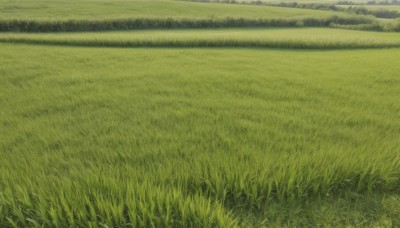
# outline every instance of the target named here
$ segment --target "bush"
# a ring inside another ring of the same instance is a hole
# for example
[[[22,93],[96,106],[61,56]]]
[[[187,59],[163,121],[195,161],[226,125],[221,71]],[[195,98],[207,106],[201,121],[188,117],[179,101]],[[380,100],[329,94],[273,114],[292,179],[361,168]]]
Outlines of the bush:
[[[221,19],[186,19],[166,18],[154,19],[146,18],[107,20],[79,20],[57,21],[14,20],[0,20],[0,32],[61,32],[84,31],[126,30],[131,29],[158,29],[181,28],[208,28],[231,27],[247,27],[252,26],[275,27],[319,26],[327,26],[331,23],[349,25],[370,23],[374,22],[370,18],[349,16],[349,17],[332,16],[328,18],[310,18],[268,19],[225,18]]]

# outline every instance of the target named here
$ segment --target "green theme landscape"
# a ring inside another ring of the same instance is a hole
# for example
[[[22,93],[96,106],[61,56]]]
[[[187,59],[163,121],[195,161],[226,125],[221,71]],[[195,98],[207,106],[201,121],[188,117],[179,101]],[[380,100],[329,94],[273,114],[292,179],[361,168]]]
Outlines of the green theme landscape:
[[[195,1],[173,0],[0,0],[0,227],[400,227],[400,1],[272,0],[203,0]]]

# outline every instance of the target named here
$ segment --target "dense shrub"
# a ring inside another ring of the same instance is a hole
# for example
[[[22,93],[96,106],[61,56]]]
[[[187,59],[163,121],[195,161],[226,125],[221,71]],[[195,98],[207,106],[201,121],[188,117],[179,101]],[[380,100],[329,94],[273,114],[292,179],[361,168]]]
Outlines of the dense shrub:
[[[250,26],[279,27],[283,27],[312,26],[329,26],[330,23],[345,24],[351,24],[349,25],[370,23],[373,21],[370,18],[350,16],[346,17],[333,16],[326,18],[300,18],[278,19],[257,19],[235,18],[213,19],[187,19],[165,18],[156,19],[144,18],[130,19],[108,20],[79,20],[57,21],[45,21],[23,20],[4,20],[0,21],[0,31],[7,32],[56,32],[79,31],[93,31],[116,30],[139,29],[154,29],[177,28],[207,28],[230,27],[246,27]]]
[[[355,14],[364,15],[372,15],[378,18],[396,18],[400,17],[400,13],[395,10],[382,9],[374,10],[370,10],[364,7],[360,6],[358,7],[349,7],[347,10],[347,11],[357,13]]]
[[[400,17],[400,13],[395,10],[379,9],[380,10],[372,11],[371,10],[371,14],[372,14],[378,18],[396,18]]]
[[[340,24],[332,23],[331,22],[330,27],[343,29],[358,30],[375,31],[385,31],[385,29],[383,25],[377,23],[365,24],[350,25],[346,25]]]

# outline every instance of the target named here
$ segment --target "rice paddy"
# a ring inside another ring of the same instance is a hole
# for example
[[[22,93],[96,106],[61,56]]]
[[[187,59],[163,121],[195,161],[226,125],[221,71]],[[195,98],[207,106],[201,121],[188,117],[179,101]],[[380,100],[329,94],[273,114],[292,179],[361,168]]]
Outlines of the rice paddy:
[[[291,26],[310,26],[327,27],[332,23],[350,25],[369,24],[376,21],[372,16],[354,15],[344,12],[339,12],[315,10],[249,5],[244,5],[217,3],[208,3],[168,0],[125,0],[117,1],[99,0],[95,1],[89,0],[80,1],[50,0],[35,0],[35,5],[29,0],[14,1],[10,0],[0,0],[0,32],[55,32],[117,30],[138,29],[183,28],[242,27],[257,26],[270,27]]]
[[[291,9],[263,6],[263,7],[247,5],[246,6],[218,3],[213,4],[184,1],[162,0],[120,0],[116,1],[102,0],[74,0],[70,1],[62,0],[35,0],[35,5],[29,0],[21,0],[17,1],[11,0],[0,0],[0,18],[5,19],[21,19],[50,20],[104,19],[121,18],[164,18],[168,17],[179,18],[224,18],[228,17],[233,18],[278,18],[308,16],[312,16],[319,17],[335,15],[345,15],[329,12],[298,9]]]
[[[381,20],[345,13],[333,17],[336,12],[249,5],[163,0],[79,1],[48,0],[20,1],[0,0],[0,79],[0,227],[400,227],[400,64],[400,34],[395,32],[354,31],[349,29],[372,28]]]
[[[389,48],[400,47],[400,33],[394,33],[371,32],[320,28],[282,28],[272,29],[248,28],[246,29],[218,29],[152,30],[109,32],[58,33],[42,33],[38,34],[26,33],[6,33],[0,34],[0,42],[15,43],[46,44],[53,45],[115,47],[248,47],[271,48],[323,49],[369,48]]]

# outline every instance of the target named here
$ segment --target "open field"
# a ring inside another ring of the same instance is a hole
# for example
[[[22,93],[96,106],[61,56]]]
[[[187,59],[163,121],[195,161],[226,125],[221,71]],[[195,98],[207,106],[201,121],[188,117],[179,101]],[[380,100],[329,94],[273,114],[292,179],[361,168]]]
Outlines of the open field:
[[[167,30],[149,30],[110,32],[92,32],[70,33],[44,33],[39,34],[25,33],[4,33],[0,34],[0,42],[17,43],[46,44],[54,45],[87,46],[130,47],[256,47],[267,48],[332,49],[357,48],[381,48],[400,47],[400,33],[393,33],[373,32],[320,28],[277,28],[273,29],[257,28],[247,28],[245,29],[205,29]]]
[[[30,0],[22,0],[18,1],[10,0],[0,0],[0,18],[7,19],[25,19],[48,20],[91,19],[124,18],[163,18],[167,17],[182,18],[224,18],[228,17],[235,18],[280,18],[306,16],[317,16],[344,15],[339,13],[299,9],[292,9],[264,6],[238,5],[217,3],[213,4],[184,1],[164,0],[120,0],[116,1],[102,0],[73,0],[69,1],[65,0],[36,0],[33,2]]]
[[[400,226],[400,150],[400,84],[398,60],[400,49],[337,51],[310,51],[234,49],[142,49],[59,47],[0,44],[0,135],[0,152],[0,226],[32,226],[36,224],[72,226],[104,225],[113,226],[217,226],[226,227],[251,225],[308,226],[323,225]]]
[[[328,4],[335,4],[343,0],[237,0],[237,2],[242,3],[247,3],[247,4],[256,2],[267,3],[275,3],[273,4],[280,3],[291,3],[295,2],[300,3],[309,3]],[[351,0],[351,2],[359,4],[365,4],[370,0]],[[222,0],[214,0],[216,1],[224,1]],[[192,1],[192,0],[188,0],[188,1]],[[193,0],[193,1],[197,1],[195,0]],[[214,1],[213,0],[209,0],[212,1]]]
[[[129,0],[115,1],[101,0],[97,1],[87,0],[80,1],[52,0],[35,0],[34,2],[26,0],[15,1],[7,0],[0,0],[0,32],[8,31],[25,32],[97,31],[104,30],[147,29],[172,28],[201,28],[224,27],[245,27],[252,26],[275,27],[287,26],[291,27],[300,26],[329,27],[331,24],[358,25],[377,23],[373,16],[357,15],[342,12],[264,6],[214,3],[204,3],[185,1],[163,0]]]
[[[395,10],[400,12],[400,5],[386,5],[388,6],[380,5],[374,5],[376,6],[370,5],[369,5],[364,6],[368,9],[374,10],[383,9],[391,10]]]
[[[290,4],[277,6],[162,0],[0,0],[0,227],[283,227],[400,227],[400,20],[386,18],[397,12],[355,12],[327,6]],[[300,2],[334,3],[329,0],[300,0]]]
[[[362,5],[360,6],[370,10],[378,10],[382,9],[389,10],[395,10],[400,12],[400,5]],[[347,8],[351,7],[351,6],[347,5],[337,5],[338,7],[342,7]],[[352,6],[353,7],[360,7],[356,5],[357,6]]]

